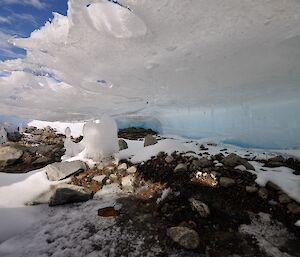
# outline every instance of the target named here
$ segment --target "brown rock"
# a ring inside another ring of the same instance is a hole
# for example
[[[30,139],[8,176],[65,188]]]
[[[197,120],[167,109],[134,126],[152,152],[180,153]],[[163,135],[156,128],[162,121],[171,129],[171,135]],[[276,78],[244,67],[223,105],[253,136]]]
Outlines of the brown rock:
[[[105,217],[114,217],[118,216],[118,212],[116,211],[114,207],[104,207],[106,208],[102,208],[98,210],[98,216]]]

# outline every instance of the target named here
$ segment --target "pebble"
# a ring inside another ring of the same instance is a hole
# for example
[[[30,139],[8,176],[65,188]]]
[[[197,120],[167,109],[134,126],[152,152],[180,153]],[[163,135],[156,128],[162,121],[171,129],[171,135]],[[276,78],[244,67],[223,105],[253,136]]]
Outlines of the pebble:
[[[254,193],[258,191],[258,188],[253,186],[246,186],[246,188],[245,188],[248,193]]]
[[[290,203],[292,201],[290,197],[286,194],[282,194],[278,197],[278,201],[283,204],[288,203]]]
[[[221,177],[219,181],[220,185],[227,188],[228,187],[230,187],[234,185],[235,184],[235,180],[227,177]]]
[[[126,170],[127,170],[127,164],[125,163],[123,163],[118,166],[118,171],[123,170],[121,171]]]
[[[135,174],[137,170],[138,169],[134,166],[132,166],[127,169],[128,174]]]
[[[199,213],[199,215],[203,218],[207,218],[210,214],[210,210],[208,206],[204,203],[200,201],[193,198],[190,199],[190,200],[192,208]]]
[[[128,176],[122,178],[121,185],[122,185],[122,189],[127,192],[134,192],[134,188],[133,185],[134,181],[134,177],[132,175],[128,175]]]
[[[93,176],[93,180],[94,180],[102,184],[104,179],[107,177],[104,175],[99,175],[94,177]]]
[[[168,155],[165,159],[165,160],[167,163],[171,163],[174,159],[171,155]]]
[[[299,215],[300,213],[300,207],[297,203],[293,202],[295,203],[289,203],[287,206],[288,211],[289,213]]]
[[[268,193],[267,189],[262,187],[262,188],[259,189],[258,194],[261,198],[266,200],[268,197]]]
[[[198,233],[194,230],[186,227],[180,226],[176,226],[178,227],[172,227],[167,230],[167,234],[173,241],[177,243],[181,246],[186,249],[192,250],[197,248],[199,245],[200,239]]]

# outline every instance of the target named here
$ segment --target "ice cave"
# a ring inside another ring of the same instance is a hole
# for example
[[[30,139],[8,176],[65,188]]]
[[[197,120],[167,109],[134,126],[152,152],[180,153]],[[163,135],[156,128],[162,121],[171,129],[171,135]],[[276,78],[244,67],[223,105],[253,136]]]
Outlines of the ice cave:
[[[56,257],[137,256],[171,256],[244,257],[248,256],[299,257],[300,230],[300,0],[25,0],[0,0],[0,256],[11,257],[51,256]]]
[[[28,119],[71,121],[88,120],[105,113],[130,124],[147,125],[163,132],[194,138],[213,136],[222,137],[231,142],[249,146],[273,148],[295,148],[300,146],[299,86],[300,72],[300,26],[299,1],[294,0],[256,1],[192,1],[188,0],[172,1],[165,0],[153,1],[143,1],[123,0],[117,4],[112,1],[81,1],[69,0],[67,17],[54,12],[53,19],[40,28],[32,32],[29,38],[11,38],[10,42],[16,46],[25,49],[27,53],[25,58],[0,62],[1,115],[12,115]]]

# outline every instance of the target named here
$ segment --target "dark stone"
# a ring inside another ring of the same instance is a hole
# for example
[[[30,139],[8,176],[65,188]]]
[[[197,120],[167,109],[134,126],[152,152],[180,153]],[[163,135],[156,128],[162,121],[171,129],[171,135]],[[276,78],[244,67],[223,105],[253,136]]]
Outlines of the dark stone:
[[[49,206],[53,206],[62,205],[70,203],[83,202],[87,201],[92,198],[92,193],[87,191],[82,187],[77,186],[73,185],[65,185],[65,187],[59,187],[55,190],[54,195],[50,198],[49,205]]]

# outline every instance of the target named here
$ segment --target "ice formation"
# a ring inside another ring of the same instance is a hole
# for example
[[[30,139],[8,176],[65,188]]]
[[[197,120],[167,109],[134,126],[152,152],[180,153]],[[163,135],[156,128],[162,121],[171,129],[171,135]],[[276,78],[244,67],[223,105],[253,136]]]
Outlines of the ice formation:
[[[2,127],[1,126],[0,133],[0,145],[5,144],[7,141],[7,134],[6,130]]]
[[[116,122],[110,117],[106,115],[103,115],[100,121],[90,121],[86,123],[83,127],[83,138],[80,142],[76,143],[72,141],[71,136],[71,130],[68,126],[65,131],[66,138],[64,144],[66,150],[65,154],[64,159],[68,158],[73,157],[80,154],[84,158],[91,159],[94,161],[101,161],[114,156],[119,150],[118,139],[118,134]]]
[[[179,134],[192,137],[217,136],[228,138],[232,142],[248,145],[275,147],[300,147],[299,127],[300,91],[300,2],[295,0],[226,0],[201,0],[197,1],[183,0],[119,0],[119,4],[104,0],[69,0],[67,17],[56,13],[52,21],[47,23],[40,29],[33,32],[29,38],[15,38],[10,41],[17,46],[27,50],[27,58],[0,62],[0,85],[1,89],[0,102],[1,113],[9,115],[14,114],[27,118],[36,118],[46,120],[86,120],[103,113],[142,120],[150,120],[154,118],[163,132]]]

